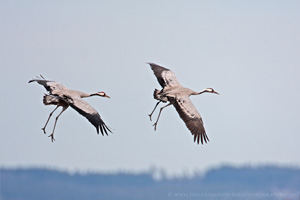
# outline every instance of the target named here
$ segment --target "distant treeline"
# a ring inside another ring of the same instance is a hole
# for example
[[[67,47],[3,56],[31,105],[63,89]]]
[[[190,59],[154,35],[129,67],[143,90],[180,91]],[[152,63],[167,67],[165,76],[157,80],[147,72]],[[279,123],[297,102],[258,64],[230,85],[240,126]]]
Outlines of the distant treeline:
[[[153,178],[153,174],[149,173],[132,174],[128,173],[104,174],[93,173],[81,174],[78,173],[72,174],[64,172],[46,169],[0,169],[0,200],[6,200],[99,200],[120,200],[130,200],[141,199],[145,200],[186,199],[243,199],[265,199],[300,200],[300,168],[288,168],[272,166],[259,167],[255,168],[249,167],[240,167],[240,168],[224,166],[216,169],[212,169],[203,175],[190,178],[164,179],[158,180]]]

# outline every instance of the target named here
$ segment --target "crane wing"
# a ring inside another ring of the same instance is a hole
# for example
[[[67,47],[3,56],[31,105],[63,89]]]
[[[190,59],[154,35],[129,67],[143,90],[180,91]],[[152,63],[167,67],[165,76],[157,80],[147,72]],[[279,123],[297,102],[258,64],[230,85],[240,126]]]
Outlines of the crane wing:
[[[90,123],[94,125],[96,128],[98,135],[99,133],[99,127],[102,134],[103,136],[105,132],[105,134],[108,135],[107,130],[110,132],[112,132],[105,123],[104,123],[99,114],[96,110],[85,101],[80,98],[81,97],[75,98],[70,99],[72,98],[64,97],[68,99],[64,99],[69,105],[79,113],[88,119]]]
[[[41,76],[41,78],[37,77],[39,79],[33,79],[28,82],[28,83],[35,82],[39,83],[39,84],[44,86],[47,91],[51,94],[57,94],[59,95],[61,91],[66,90],[66,87],[63,85],[54,81],[47,80],[45,79]]]
[[[156,76],[158,81],[163,88],[168,87],[172,87],[181,86],[177,79],[175,75],[172,71],[168,69],[153,63],[149,63],[150,66],[153,71],[155,76]]]
[[[199,113],[194,106],[188,96],[182,96],[176,98],[173,104],[182,120],[184,121],[187,127],[191,132],[194,137],[194,142],[198,141],[197,142],[199,145],[199,140],[201,140],[202,145],[204,140],[206,144],[208,140],[209,141],[204,128],[202,119]]]

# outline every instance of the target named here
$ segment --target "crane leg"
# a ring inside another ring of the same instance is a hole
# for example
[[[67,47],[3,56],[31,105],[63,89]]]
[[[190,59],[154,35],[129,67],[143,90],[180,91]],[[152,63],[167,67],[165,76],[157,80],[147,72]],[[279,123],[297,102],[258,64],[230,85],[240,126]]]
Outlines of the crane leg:
[[[167,105],[160,108],[160,112],[159,112],[156,122],[152,125],[154,126],[154,130],[156,130],[157,124],[160,116],[163,109],[173,104],[171,103],[167,104]]]
[[[154,108],[152,112],[149,114],[147,115],[150,117],[150,121],[152,121],[152,115],[157,107],[161,101],[157,102],[157,103]]]
[[[46,131],[45,130],[48,123],[52,115],[59,106],[58,106],[50,113],[45,125],[42,129],[44,133],[45,135],[46,133]]]
[[[68,107],[69,106],[63,106],[63,108],[59,115],[56,117],[53,129],[52,134],[47,137],[51,137],[51,138],[52,143],[55,139],[54,138],[54,133],[57,121],[59,117]]]

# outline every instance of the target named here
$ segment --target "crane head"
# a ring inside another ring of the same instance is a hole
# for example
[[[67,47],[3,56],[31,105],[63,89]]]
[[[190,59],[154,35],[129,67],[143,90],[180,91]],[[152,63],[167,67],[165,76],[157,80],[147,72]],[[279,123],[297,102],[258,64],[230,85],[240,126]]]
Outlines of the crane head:
[[[103,92],[98,92],[93,95],[98,95],[98,96],[110,98],[110,96],[106,95],[106,93],[102,91]]]
[[[213,88],[208,88],[204,90],[205,92],[214,93],[219,95],[218,91],[217,93]]]

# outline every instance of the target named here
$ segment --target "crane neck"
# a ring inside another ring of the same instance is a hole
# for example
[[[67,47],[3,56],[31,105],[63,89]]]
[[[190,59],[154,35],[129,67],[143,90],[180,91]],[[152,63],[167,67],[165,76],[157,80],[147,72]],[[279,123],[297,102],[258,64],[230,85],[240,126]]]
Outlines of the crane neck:
[[[198,95],[203,93],[203,91],[199,92],[193,91],[191,91],[189,96],[194,95]]]
[[[100,96],[99,93],[91,93],[93,94],[88,94],[89,96],[87,97],[94,96]]]
[[[196,93],[196,95],[199,95],[208,91],[204,90],[203,90],[201,91]]]
[[[81,98],[89,97],[92,95],[84,92],[83,92],[75,90],[73,90],[69,89],[68,92],[70,95],[71,96],[76,95],[74,96],[79,96]]]
[[[82,92],[80,95],[81,98],[84,98],[94,96],[96,94],[90,94]]]

